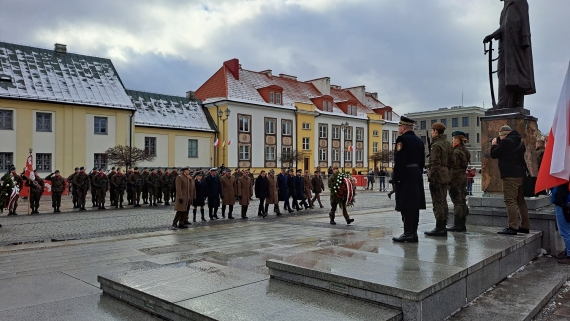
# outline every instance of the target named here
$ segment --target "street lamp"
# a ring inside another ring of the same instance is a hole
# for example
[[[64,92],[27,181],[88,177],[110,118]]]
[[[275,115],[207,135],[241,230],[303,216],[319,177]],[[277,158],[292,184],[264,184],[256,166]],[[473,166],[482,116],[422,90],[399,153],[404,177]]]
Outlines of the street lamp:
[[[343,150],[342,148],[343,154],[343,172],[345,172],[346,151],[345,140],[346,140],[346,136],[345,132],[349,129],[349,123],[347,122],[343,123],[342,122],[340,127],[343,134],[342,142]]]
[[[223,138],[224,138],[224,143],[226,138],[223,134],[223,129],[225,126],[225,121],[228,120],[229,117],[231,112],[229,108],[226,108],[225,113],[226,118],[223,118],[224,114],[224,111],[220,110],[218,110],[218,125],[220,120],[222,121],[222,125],[221,129]],[[222,163],[223,165],[223,161],[225,160],[225,151],[226,145],[225,143],[222,147],[223,154]]]

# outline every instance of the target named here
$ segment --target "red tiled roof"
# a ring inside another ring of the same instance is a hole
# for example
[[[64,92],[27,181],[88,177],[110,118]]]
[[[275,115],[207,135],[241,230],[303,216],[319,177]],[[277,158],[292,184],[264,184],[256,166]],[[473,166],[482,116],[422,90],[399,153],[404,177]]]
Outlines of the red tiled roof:
[[[226,75],[228,72],[225,66],[222,66],[219,70],[202,85],[195,93],[195,97],[203,101],[209,98],[227,98],[228,96],[227,83],[226,79],[227,79]]]

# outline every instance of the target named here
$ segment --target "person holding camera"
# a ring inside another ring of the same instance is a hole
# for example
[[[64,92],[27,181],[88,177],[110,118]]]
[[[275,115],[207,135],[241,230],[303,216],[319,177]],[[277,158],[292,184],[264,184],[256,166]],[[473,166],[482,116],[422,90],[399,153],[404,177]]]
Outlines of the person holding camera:
[[[509,226],[498,233],[508,235],[517,235],[517,232],[525,233],[529,233],[530,224],[528,210],[524,197],[524,181],[527,175],[528,170],[524,156],[526,149],[521,134],[506,125],[501,127],[498,137],[493,139],[490,153],[493,159],[498,159],[498,164],[503,186],[504,201],[507,209],[508,221]],[[520,226],[519,223],[519,213],[520,215]]]
[[[570,251],[569,253],[570,245],[570,201],[569,184],[565,183],[558,186],[553,189],[551,198],[552,202],[555,206],[555,213],[558,230],[565,243],[566,247],[565,251],[559,254],[557,257],[560,264],[570,264]]]

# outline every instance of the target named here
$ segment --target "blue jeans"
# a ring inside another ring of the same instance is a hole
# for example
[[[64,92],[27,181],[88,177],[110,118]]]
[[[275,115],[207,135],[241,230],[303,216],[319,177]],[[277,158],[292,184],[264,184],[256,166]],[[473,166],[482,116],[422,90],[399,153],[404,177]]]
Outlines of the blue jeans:
[[[385,184],[385,177],[380,177],[380,191],[381,191],[386,189]]]
[[[559,232],[563,239],[566,246],[567,254],[569,257],[570,255],[570,223],[566,221],[565,217],[564,216],[562,208],[558,206],[555,206],[555,212],[557,224]]]
[[[468,194],[472,194],[472,190],[473,180],[468,179],[467,182],[467,192]]]

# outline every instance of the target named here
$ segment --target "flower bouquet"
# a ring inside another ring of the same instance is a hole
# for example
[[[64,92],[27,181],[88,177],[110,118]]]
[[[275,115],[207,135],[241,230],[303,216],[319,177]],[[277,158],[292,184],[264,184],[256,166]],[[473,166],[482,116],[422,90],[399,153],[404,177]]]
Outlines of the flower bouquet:
[[[8,208],[12,195],[14,191],[14,187],[16,186],[15,182],[10,172],[8,172],[3,176],[2,177],[0,183],[0,212],[2,212],[4,208]]]
[[[333,175],[332,182],[332,186],[330,186],[331,195],[334,202],[342,207],[353,206],[355,199],[355,187],[353,181],[353,179],[349,173],[343,172],[344,173],[339,172]]]

